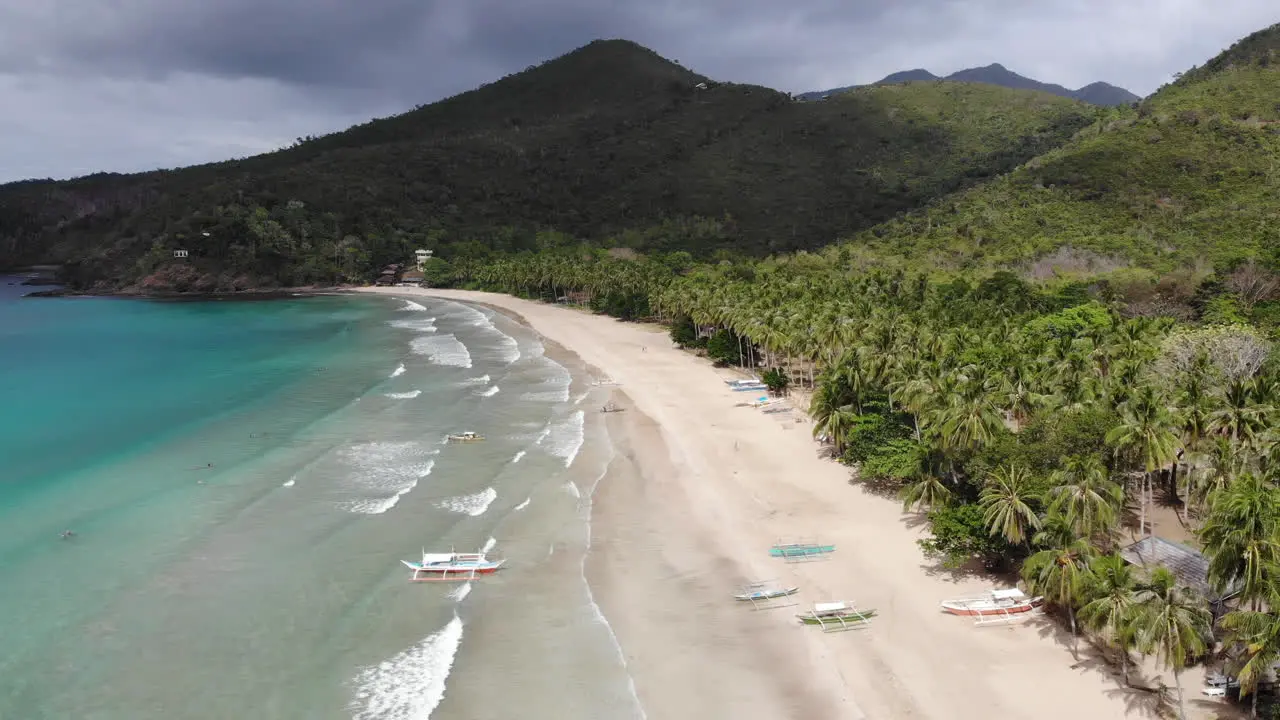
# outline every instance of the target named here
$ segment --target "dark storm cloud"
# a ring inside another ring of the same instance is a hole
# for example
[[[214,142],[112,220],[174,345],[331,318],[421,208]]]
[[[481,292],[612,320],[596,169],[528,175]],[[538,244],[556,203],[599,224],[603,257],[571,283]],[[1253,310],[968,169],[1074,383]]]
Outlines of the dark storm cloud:
[[[67,175],[99,168],[128,170],[212,160],[268,150],[301,135],[325,132],[451,95],[602,38],[630,38],[709,77],[799,91],[870,82],[896,70],[923,67],[940,74],[995,61],[1032,78],[1074,87],[1102,79],[1146,95],[1176,72],[1201,62],[1238,38],[1280,19],[1272,0],[743,0],[97,0],[0,0],[0,181],[31,175]]]

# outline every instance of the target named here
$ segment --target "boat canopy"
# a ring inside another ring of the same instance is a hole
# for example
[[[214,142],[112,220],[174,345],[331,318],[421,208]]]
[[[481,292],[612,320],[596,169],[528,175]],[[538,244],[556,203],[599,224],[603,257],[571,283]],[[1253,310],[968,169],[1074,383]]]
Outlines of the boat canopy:
[[[997,600],[1018,600],[1025,599],[1025,595],[1021,590],[1015,589],[1004,589],[1000,590],[992,590],[992,597]]]
[[[422,557],[422,564],[426,565],[436,563],[451,562],[456,558],[455,554],[450,553],[446,554],[442,553],[430,554],[424,553]]]
[[[815,603],[813,607],[815,613],[832,612],[846,609],[846,604],[843,602],[830,602],[826,603]]]

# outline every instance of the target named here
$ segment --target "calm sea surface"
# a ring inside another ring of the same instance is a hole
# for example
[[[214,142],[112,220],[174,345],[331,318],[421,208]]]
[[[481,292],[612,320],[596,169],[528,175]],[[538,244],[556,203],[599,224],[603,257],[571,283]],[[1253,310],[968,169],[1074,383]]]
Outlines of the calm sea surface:
[[[24,299],[13,278],[0,277],[0,719],[325,718],[475,720],[486,718],[642,718],[610,630],[595,607],[581,571],[589,535],[589,494],[613,453],[598,408],[605,393],[568,360],[550,358],[530,331],[491,311],[450,302],[376,297],[323,297],[257,302],[155,302],[109,299]],[[450,548],[487,548],[509,561],[502,574],[469,584],[411,584],[399,560]],[[445,445],[444,434],[466,429],[486,435],[484,443]]]

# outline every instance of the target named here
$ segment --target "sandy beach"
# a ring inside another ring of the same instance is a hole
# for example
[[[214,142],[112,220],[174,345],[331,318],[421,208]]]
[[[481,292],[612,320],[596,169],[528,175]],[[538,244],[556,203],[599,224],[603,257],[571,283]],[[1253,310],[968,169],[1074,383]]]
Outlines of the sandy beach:
[[[628,410],[611,416],[609,428],[619,453],[593,499],[593,545],[587,573],[599,604],[615,630],[648,718],[931,718],[944,719],[1145,717],[1150,693],[1125,689],[1083,641],[1078,661],[1057,625],[1042,620],[1008,627],[974,627],[970,620],[941,613],[938,602],[999,587],[993,578],[951,574],[924,557],[915,542],[924,535],[920,523],[901,513],[900,504],[850,484],[850,469],[821,457],[802,413],[771,415],[736,405],[748,399],[724,386],[731,373],[675,348],[662,330],[570,309],[481,292],[390,288],[374,290],[400,296],[423,295],[483,303],[520,317],[545,338],[574,353],[606,379],[618,382],[614,402]],[[872,627],[831,635],[796,624],[795,614],[813,603],[842,600],[880,611]],[[775,579],[800,586],[796,607],[754,612],[729,598],[739,584],[754,579]],[[784,537],[816,538],[838,546],[826,561],[788,564],[768,557],[767,547]],[[1186,677],[1190,711],[1199,687]]]

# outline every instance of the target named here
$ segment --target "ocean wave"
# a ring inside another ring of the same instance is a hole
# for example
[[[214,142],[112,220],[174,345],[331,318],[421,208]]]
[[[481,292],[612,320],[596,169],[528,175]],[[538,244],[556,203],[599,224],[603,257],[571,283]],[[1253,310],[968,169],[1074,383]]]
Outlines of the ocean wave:
[[[351,468],[349,483],[359,496],[339,504],[347,511],[360,514],[382,514],[394,507],[402,497],[417,487],[420,480],[430,475],[434,467],[436,450],[424,448],[420,443],[377,441],[350,446],[341,451],[341,457]]]
[[[296,482],[296,474],[290,477],[290,479],[283,483],[281,487],[289,488],[294,487]]]
[[[400,364],[390,375],[391,379],[405,373],[406,369],[404,365]]]
[[[490,487],[480,492],[468,495],[447,498],[438,502],[437,507],[446,510],[475,517],[482,515],[497,497],[497,491]]]
[[[456,615],[446,626],[414,646],[376,665],[362,668],[353,681],[355,687],[354,698],[349,708],[353,715],[353,720],[426,720],[444,698],[447,680],[463,637],[463,622]]]
[[[522,510],[527,507],[531,502],[531,497],[527,497],[524,501],[517,505],[517,506],[513,509],[517,511]]]
[[[464,386],[485,385],[489,383],[491,379],[488,374],[482,376],[468,379],[460,383],[460,385]]]
[[[411,349],[415,354],[424,355],[433,363],[438,365],[468,368],[472,367],[472,360],[467,347],[452,334],[417,337],[411,343]]]
[[[435,333],[437,329],[434,324],[436,317],[408,320],[394,320],[389,322],[390,326],[413,331],[420,333]]]
[[[488,553],[495,547],[497,543],[496,538],[491,536],[482,547],[480,551],[482,553]]]
[[[400,308],[401,311],[426,311],[426,307],[413,301],[405,300],[405,305]]]
[[[499,392],[500,388],[495,385],[477,394],[481,397],[491,397]]]
[[[580,409],[561,422],[553,424],[539,441],[540,445],[550,454],[564,459],[566,468],[570,466],[580,450],[585,440],[585,412]]]
[[[567,480],[565,487],[566,491],[575,498],[581,499],[581,492],[577,485],[571,480]]]
[[[512,364],[520,359],[521,355],[518,342],[512,337],[494,328],[494,331],[501,335],[500,342],[503,362],[508,365]]]
[[[386,393],[385,396],[394,399],[412,399],[420,396],[421,390],[416,389],[411,391],[399,393]]]
[[[460,602],[468,596],[471,590],[471,582],[466,582],[448,593],[448,596],[456,602]]]
[[[528,452],[524,450],[521,450],[516,453],[511,462],[514,464],[519,462]]]
[[[546,380],[531,385],[529,390],[520,396],[524,400],[561,403],[569,401],[572,382],[572,375],[567,368],[546,358],[545,366],[549,372]]]

